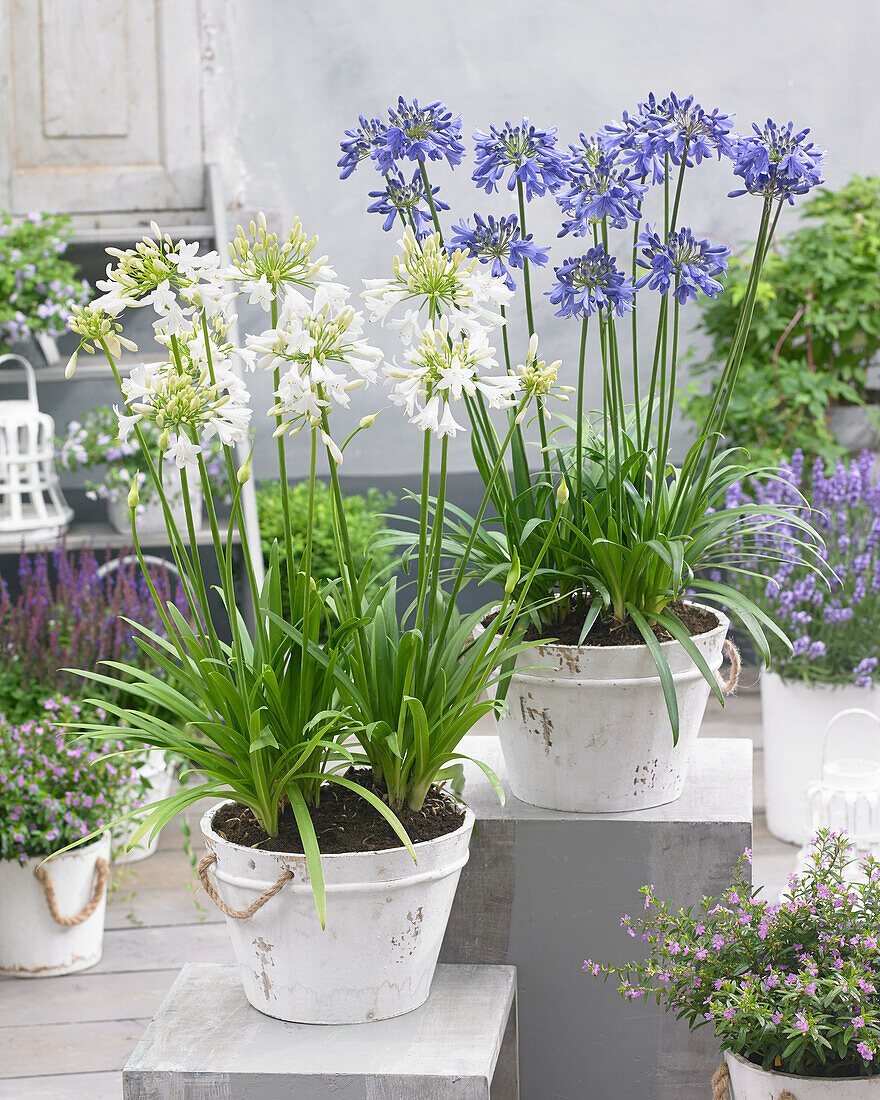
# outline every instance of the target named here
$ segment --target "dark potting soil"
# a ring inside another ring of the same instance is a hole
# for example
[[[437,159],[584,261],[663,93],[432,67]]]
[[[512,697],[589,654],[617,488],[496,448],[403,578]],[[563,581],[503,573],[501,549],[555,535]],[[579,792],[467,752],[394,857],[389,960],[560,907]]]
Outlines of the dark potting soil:
[[[321,791],[320,806],[309,810],[316,832],[321,854],[364,852],[401,847],[400,839],[379,812],[358,794],[337,784],[325,784]],[[212,820],[212,828],[227,841],[248,847],[258,846],[267,851],[297,853],[304,851],[293,813],[288,804],[280,814],[278,836],[270,839],[250,809],[237,802],[221,806]],[[457,830],[464,820],[464,812],[450,796],[438,788],[431,787],[421,810],[414,811],[405,806],[396,813],[413,843],[435,839]],[[349,769],[346,775],[382,798],[383,792],[374,788],[372,773],[367,769]]]
[[[621,623],[612,618],[605,619],[599,618],[584,641],[583,646],[619,646],[644,644],[644,639],[630,618]],[[577,645],[589,605],[574,605],[564,621],[552,624],[540,632],[531,624],[525,634],[525,641],[553,640],[564,645]],[[668,607],[684,625],[693,637],[716,628],[718,620],[714,614],[688,604],[681,600],[675,600]],[[653,633],[659,642],[672,641],[672,635],[662,626],[653,626]]]

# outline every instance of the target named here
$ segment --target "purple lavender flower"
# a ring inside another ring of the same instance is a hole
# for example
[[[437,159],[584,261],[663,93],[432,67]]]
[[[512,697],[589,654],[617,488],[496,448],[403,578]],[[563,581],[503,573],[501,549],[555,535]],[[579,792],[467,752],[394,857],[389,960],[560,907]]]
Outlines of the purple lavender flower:
[[[399,216],[404,225],[412,225],[417,238],[421,238],[433,232],[434,228],[431,212],[428,208],[425,188],[418,167],[409,183],[399,170],[385,176],[385,190],[369,192],[369,197],[377,200],[367,207],[367,212],[386,214],[382,229],[390,232]],[[439,187],[432,187],[431,192],[437,211],[449,210],[448,204],[437,198]]]
[[[585,317],[602,310],[622,316],[633,308],[634,291],[631,283],[616,266],[616,261],[601,245],[590,249],[581,257],[567,259],[564,263],[555,269],[556,281],[552,289],[546,292],[553,304],[558,306],[556,317]]]
[[[398,162],[404,159],[419,162],[446,159],[452,169],[463,160],[465,148],[461,140],[461,116],[453,116],[450,110],[439,100],[422,107],[414,99],[411,105],[399,96],[397,107],[389,109],[389,123],[375,134],[370,153],[379,171],[386,174],[397,168]]]
[[[513,125],[508,120],[502,128],[491,127],[489,133],[478,130],[474,133],[476,167],[472,176],[473,181],[488,194],[497,191],[499,182],[507,175],[507,190],[514,191],[518,181],[522,182],[526,201],[557,189],[568,177],[567,157],[557,149],[557,128],[539,129],[524,117],[521,124]]]
[[[497,220],[490,214],[486,219],[474,213],[475,228],[471,229],[469,223],[463,219],[452,230],[450,249],[460,249],[484,263],[491,263],[491,275],[503,279],[511,292],[517,288],[508,266],[521,270],[524,260],[538,266],[545,266],[549,258],[549,249],[535,246],[531,233],[522,238],[517,215],[510,215]]]
[[[570,232],[577,236],[585,236],[594,222],[607,218],[611,228],[625,228],[628,223],[639,220],[641,215],[639,206],[648,186],[629,179],[630,169],[614,167],[615,153],[604,152],[597,139],[580,134],[580,146],[570,145],[569,176],[567,184],[556,196],[556,200],[567,217],[558,235],[562,237]]]
[[[699,290],[712,299],[723,291],[723,286],[716,278],[726,270],[730,252],[727,247],[711,244],[707,239],[696,239],[689,228],[683,228],[677,232],[671,231],[665,245],[657,231],[649,227],[638,237],[643,256],[637,260],[639,266],[648,269],[648,273],[635,282],[635,290],[647,286],[665,295],[672,287],[675,298],[682,304],[689,299],[696,299]]]
[[[734,174],[743,178],[744,188],[730,192],[730,198],[749,193],[794,203],[794,196],[805,194],[813,187],[823,182],[820,168],[826,154],[812,143],[805,140],[810,131],[806,129],[796,133],[792,123],[781,126],[768,119],[763,130],[753,123],[753,133],[737,138],[734,144]]]

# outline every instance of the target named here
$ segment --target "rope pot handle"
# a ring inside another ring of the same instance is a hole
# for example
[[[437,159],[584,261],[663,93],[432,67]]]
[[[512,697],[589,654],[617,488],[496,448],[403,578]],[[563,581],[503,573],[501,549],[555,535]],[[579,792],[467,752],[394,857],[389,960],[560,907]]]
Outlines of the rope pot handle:
[[[217,857],[215,852],[207,852],[198,863],[198,873],[201,883],[207,894],[215,904],[226,916],[239,920],[248,920],[272,898],[281,891],[284,887],[294,876],[290,870],[284,870],[274,884],[267,889],[248,906],[242,910],[235,910],[226,905],[217,892],[209,876],[209,870],[216,861]]]
[[[42,865],[34,869],[34,876],[42,887],[50,914],[55,922],[62,927],[74,927],[86,921],[96,910],[103,899],[108,879],[109,865],[106,859],[100,857],[96,860],[95,869],[96,877],[92,897],[78,913],[72,916],[64,916],[59,912],[54,884],[48,866]]]
[[[729,677],[725,680],[718,670],[715,671],[715,678],[722,692],[726,696],[734,693],[737,687],[741,670],[741,657],[739,649],[730,638],[725,638],[722,651],[730,665]]]

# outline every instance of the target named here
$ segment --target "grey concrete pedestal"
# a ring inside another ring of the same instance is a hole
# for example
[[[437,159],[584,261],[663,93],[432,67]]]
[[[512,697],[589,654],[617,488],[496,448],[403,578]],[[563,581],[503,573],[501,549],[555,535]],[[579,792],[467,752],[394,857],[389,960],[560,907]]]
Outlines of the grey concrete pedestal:
[[[330,1026],[284,1023],[261,1014],[246,1002],[235,966],[187,963],[123,1071],[123,1100],[370,1100],[518,1100],[516,988],[516,970],[509,966],[439,965],[428,1002],[419,1009],[399,1018],[358,1025]]]
[[[520,1075],[525,1100],[705,1100],[718,1059],[717,1046],[709,1027],[693,1033],[651,1001],[622,1001],[612,980],[604,984],[581,971],[584,957],[619,964],[638,956],[643,948],[619,927],[620,916],[641,911],[640,886],[653,882],[659,896],[684,906],[721,891],[730,881],[738,858],[752,841],[752,746],[750,740],[698,739],[683,797],[669,805],[636,813],[583,815],[538,809],[509,796],[504,808],[480,770],[467,765],[464,797],[478,817],[468,865],[464,868],[441,955],[445,962],[511,963],[517,966],[519,991]],[[470,736],[460,750],[489,764],[510,791],[497,738]]]

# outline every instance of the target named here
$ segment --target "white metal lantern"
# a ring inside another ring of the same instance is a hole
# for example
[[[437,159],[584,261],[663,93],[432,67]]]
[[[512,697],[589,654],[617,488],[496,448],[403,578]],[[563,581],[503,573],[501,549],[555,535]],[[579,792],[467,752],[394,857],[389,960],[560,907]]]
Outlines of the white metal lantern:
[[[819,829],[844,830],[854,847],[851,858],[860,860],[869,854],[880,859],[880,733],[873,733],[874,755],[828,759],[829,739],[841,720],[856,716],[870,720],[880,730],[880,717],[871,711],[860,708],[847,708],[836,714],[827,724],[824,736],[822,760],[822,779],[808,786],[806,791],[811,813],[811,832],[814,836]],[[798,870],[803,870],[808,862],[809,844],[798,853]],[[846,870],[846,877],[854,881],[860,877],[858,865],[853,863]]]
[[[19,355],[0,355],[0,368],[6,370],[14,364],[24,370],[27,384],[27,399],[0,401],[0,542],[12,546],[55,539],[65,530],[73,516],[73,511],[63,497],[54,463],[54,420],[39,409],[34,368],[28,360]]]

